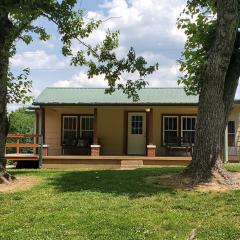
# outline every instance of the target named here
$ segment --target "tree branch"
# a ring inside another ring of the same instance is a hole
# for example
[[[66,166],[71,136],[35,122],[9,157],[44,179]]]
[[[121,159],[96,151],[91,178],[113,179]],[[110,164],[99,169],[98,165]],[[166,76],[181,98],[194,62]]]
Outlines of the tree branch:
[[[223,100],[225,104],[226,113],[228,113],[233,103],[236,91],[237,88],[240,75],[240,32],[238,32],[237,35],[233,52],[230,62],[225,81],[224,87],[224,91]]]

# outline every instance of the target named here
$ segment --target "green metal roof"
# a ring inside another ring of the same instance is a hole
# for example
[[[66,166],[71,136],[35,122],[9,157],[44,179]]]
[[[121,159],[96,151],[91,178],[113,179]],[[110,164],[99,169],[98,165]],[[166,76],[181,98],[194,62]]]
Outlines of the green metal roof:
[[[146,88],[139,91],[139,95],[140,99],[138,102],[134,102],[125,95],[121,90],[117,90],[111,94],[105,94],[105,88],[57,88],[51,87],[45,89],[37,98],[32,105],[143,105],[147,104],[158,105],[184,105],[182,104],[191,105],[196,105],[198,102],[198,96],[187,96],[182,88]]]

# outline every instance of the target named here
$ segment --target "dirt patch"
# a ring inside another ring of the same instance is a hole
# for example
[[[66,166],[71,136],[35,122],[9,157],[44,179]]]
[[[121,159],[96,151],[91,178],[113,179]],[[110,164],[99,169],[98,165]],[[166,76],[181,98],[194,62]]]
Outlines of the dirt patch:
[[[206,192],[210,191],[217,192],[222,192],[232,190],[240,190],[240,173],[232,173],[233,176],[235,180],[236,184],[228,185],[230,184],[224,184],[218,176],[215,176],[210,183],[203,183],[196,186],[192,186],[189,179],[185,179],[184,181],[180,181],[176,176],[172,175],[164,175],[160,176],[148,177],[145,179],[145,183],[157,186],[168,187],[176,189],[194,191]]]
[[[42,180],[36,177],[30,176],[24,177],[18,177],[14,180],[8,184],[2,183],[4,184],[0,184],[0,193],[10,193],[20,191],[27,190],[31,188],[36,185],[40,184]]]

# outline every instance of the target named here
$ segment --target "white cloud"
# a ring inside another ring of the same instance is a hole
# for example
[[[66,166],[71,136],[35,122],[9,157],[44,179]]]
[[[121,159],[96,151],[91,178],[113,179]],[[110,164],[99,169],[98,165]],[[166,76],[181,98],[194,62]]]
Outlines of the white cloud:
[[[137,53],[137,55],[141,55],[145,57],[149,64],[153,64],[158,62],[160,66],[160,70],[152,76],[148,77],[151,86],[158,86],[165,82],[165,86],[177,85],[176,82],[179,73],[177,69],[176,61],[180,56],[186,38],[183,32],[177,29],[176,24],[177,18],[184,7],[186,0],[132,0],[106,0],[100,7],[103,11],[88,12],[87,18],[95,18],[105,20],[99,30],[95,31],[86,42],[94,45],[103,39],[107,30],[120,30],[120,45],[117,51],[117,55],[121,57],[125,56],[129,48],[133,46]],[[75,42],[73,48],[75,50],[82,48],[79,43]],[[174,66],[174,72],[172,72],[172,66]]]
[[[34,98],[39,96],[41,92],[39,89],[35,88],[34,89],[33,87],[32,92],[31,94]]]
[[[24,106],[23,104],[16,104],[10,103],[12,104],[7,104],[7,109],[8,113],[15,111],[20,108]]]
[[[54,43],[53,43],[49,40],[47,41],[39,41],[43,46],[49,49],[53,49],[55,47]]]
[[[168,65],[155,72],[151,75],[146,78],[146,81],[150,84],[147,86],[152,87],[174,87],[178,86],[176,80],[177,75],[179,74],[178,69],[178,67],[176,63],[172,63],[171,65]],[[90,79],[89,80],[87,74],[83,72],[79,72],[78,74],[74,74],[70,79],[56,81],[52,86],[55,87],[82,87],[89,88],[100,87],[104,88],[108,86],[107,81],[104,80],[104,75],[96,76]],[[125,73],[117,83],[123,83],[124,85],[124,80],[132,79],[136,79],[138,78],[137,74],[129,74]]]
[[[104,81],[104,77],[103,75],[95,76],[94,78],[88,79],[88,78],[87,74],[80,72],[80,73],[73,75],[71,79],[67,80],[61,80],[57,81],[52,85],[55,87],[90,87],[88,88],[95,87],[106,87],[108,82]]]
[[[12,58],[10,62],[11,62],[12,66],[17,67],[21,67],[25,68],[29,67],[31,69],[39,69],[44,70],[44,69],[48,70],[61,69],[65,68],[69,66],[69,59],[59,60],[57,56],[53,54],[49,54],[42,50],[35,50],[37,51],[25,52],[17,54]]]

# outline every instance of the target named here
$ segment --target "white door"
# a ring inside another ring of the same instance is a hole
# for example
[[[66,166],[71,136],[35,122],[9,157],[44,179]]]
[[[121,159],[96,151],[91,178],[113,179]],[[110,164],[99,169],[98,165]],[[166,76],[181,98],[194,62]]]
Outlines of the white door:
[[[128,154],[135,155],[145,155],[146,153],[146,113],[142,112],[130,112],[132,113],[128,113]]]

